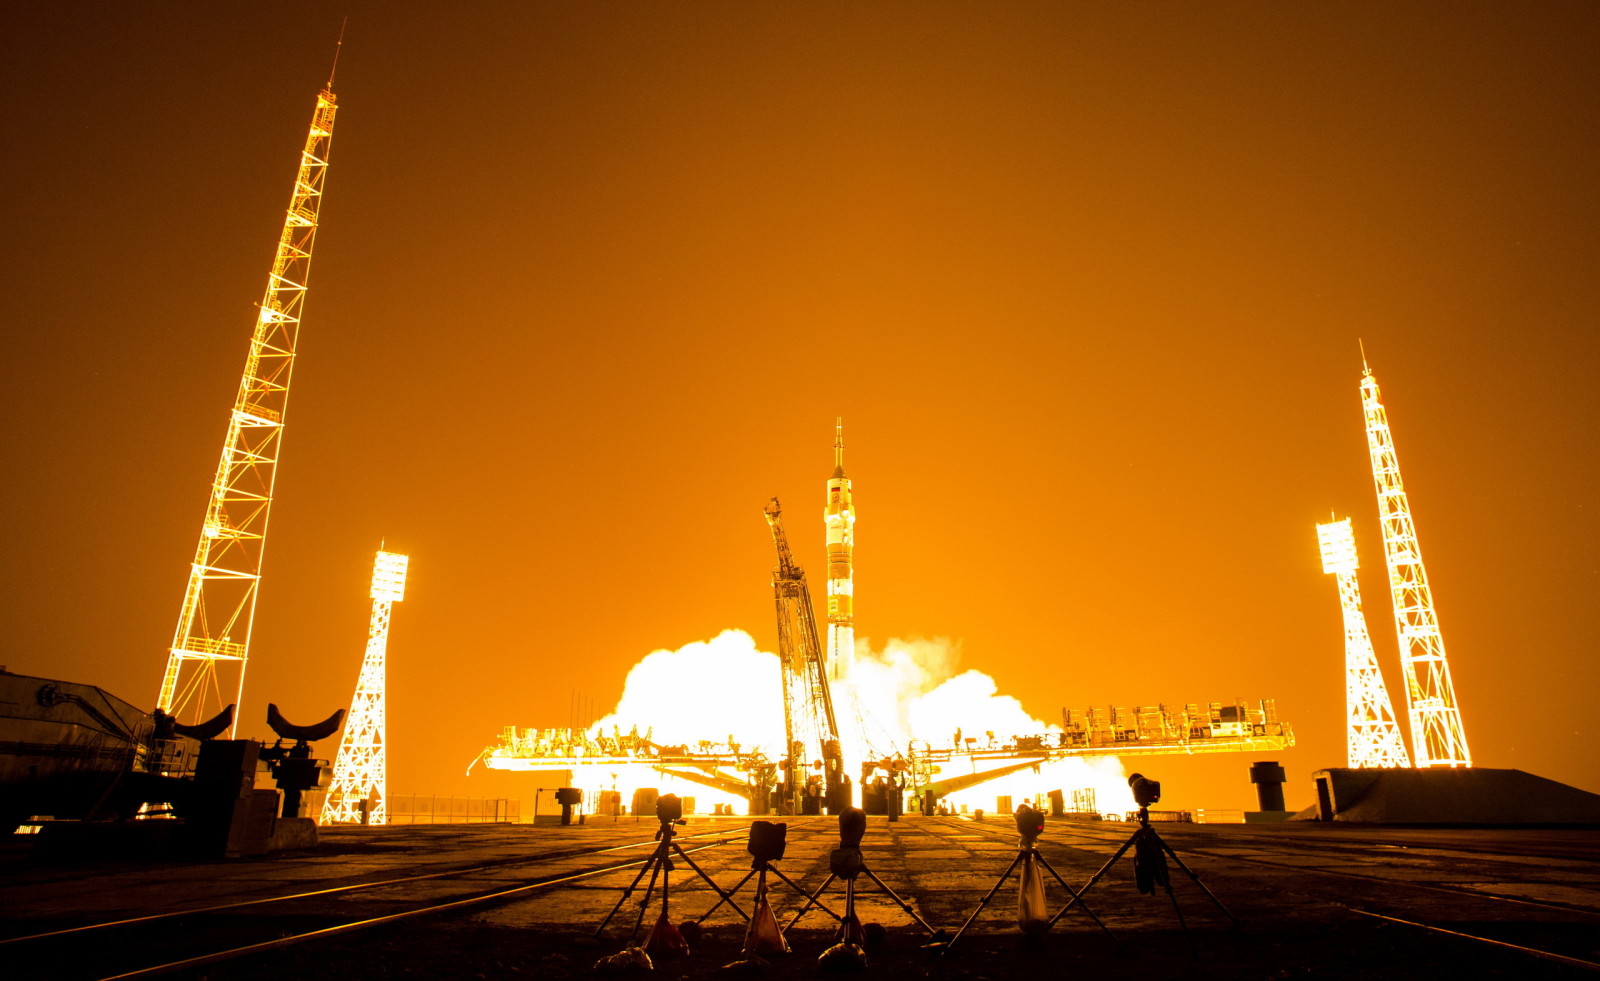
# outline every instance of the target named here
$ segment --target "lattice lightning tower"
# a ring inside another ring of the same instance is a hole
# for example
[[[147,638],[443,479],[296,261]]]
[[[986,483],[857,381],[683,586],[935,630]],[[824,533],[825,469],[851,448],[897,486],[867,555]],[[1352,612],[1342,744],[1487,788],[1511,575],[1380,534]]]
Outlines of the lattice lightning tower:
[[[373,602],[365,656],[334,767],[334,776],[320,816],[323,824],[349,823],[386,824],[386,708],[385,704],[386,654],[392,603],[402,601],[409,557],[380,550],[376,555],[370,593]]]
[[[196,721],[219,710],[230,696],[236,704],[242,694],[287,400],[336,111],[331,83],[318,94],[287,214],[254,330],[170,650],[157,705],[171,714]],[[222,673],[230,669],[237,677],[232,690],[224,693]]]
[[[1350,519],[1316,525],[1324,572],[1336,576],[1342,608],[1345,639],[1347,742],[1347,766],[1354,768],[1407,768],[1411,765],[1362,613],[1357,572],[1359,565]]]
[[[1471,766],[1471,759],[1456,703],[1448,663],[1413,522],[1379,388],[1370,368],[1364,367],[1361,389],[1367,437],[1382,526],[1390,587],[1406,684],[1413,756],[1417,766]]]

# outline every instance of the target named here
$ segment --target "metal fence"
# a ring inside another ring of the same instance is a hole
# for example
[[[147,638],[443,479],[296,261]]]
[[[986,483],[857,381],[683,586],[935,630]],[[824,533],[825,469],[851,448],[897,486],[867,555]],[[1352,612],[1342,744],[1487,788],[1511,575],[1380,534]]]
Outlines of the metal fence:
[[[520,822],[520,800],[422,795],[391,795],[385,800],[388,823],[395,824],[507,823]]]

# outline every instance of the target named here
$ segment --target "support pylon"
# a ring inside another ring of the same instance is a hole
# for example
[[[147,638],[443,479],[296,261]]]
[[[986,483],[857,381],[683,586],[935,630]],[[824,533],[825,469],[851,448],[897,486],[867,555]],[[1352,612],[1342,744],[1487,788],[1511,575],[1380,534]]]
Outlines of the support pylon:
[[[1347,766],[1353,768],[1409,768],[1411,764],[1374,651],[1361,607],[1357,570],[1359,565],[1350,518],[1317,525],[1324,572],[1336,576],[1342,608],[1345,640],[1347,741]]]
[[[1365,367],[1360,385],[1369,451],[1377,495],[1397,633],[1406,684],[1413,757],[1417,767],[1447,766],[1452,768],[1473,765],[1455,699],[1451,675],[1412,518],[1379,388],[1370,368]]]
[[[328,159],[336,107],[330,83],[318,94],[287,214],[252,335],[249,351],[232,411],[156,705],[187,723],[210,717],[230,701],[241,701],[288,395]]]
[[[331,787],[324,801],[320,819],[321,824],[386,824],[386,650],[393,603],[404,599],[404,587],[409,558],[405,555],[380,550],[376,555],[371,586],[372,610],[365,656],[336,759]]]

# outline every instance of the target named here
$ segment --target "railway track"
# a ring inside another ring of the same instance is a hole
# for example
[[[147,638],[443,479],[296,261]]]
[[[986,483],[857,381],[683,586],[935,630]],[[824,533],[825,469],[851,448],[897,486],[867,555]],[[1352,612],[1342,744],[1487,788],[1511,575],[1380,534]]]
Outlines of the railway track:
[[[173,975],[355,932],[418,918],[464,912],[616,873],[637,870],[648,861],[658,842],[653,838],[600,847],[558,849],[531,855],[226,902],[191,906],[144,915],[111,919],[0,938],[0,962],[28,968],[20,977],[72,981],[127,981]],[[404,906],[390,913],[350,917],[326,913],[328,901],[343,901],[363,893],[403,893],[382,899],[385,904]],[[688,854],[745,842],[748,828],[739,827],[673,836]],[[470,880],[484,876],[500,877],[522,866],[548,866],[554,863],[578,863],[581,867],[530,877],[512,886],[474,887]],[[175,929],[183,931],[186,949],[206,949],[204,953],[166,960],[140,938]],[[458,894],[421,901],[406,898],[405,892],[419,887],[429,892],[455,879],[467,884]],[[833,830],[829,825],[812,823],[798,827],[800,842]],[[593,865],[594,858],[631,850],[639,857]],[[282,923],[297,919],[316,926],[284,933]],[[245,915],[269,906],[272,916],[255,922]],[[90,944],[97,955],[83,957]]]
[[[1470,904],[1540,910],[1587,918],[1600,917],[1600,892],[1592,905],[1548,901],[1383,874],[1429,871],[1447,874],[1459,855],[1469,855],[1487,871],[1515,874],[1527,868],[1526,858],[1540,867],[1551,861],[1572,861],[1600,880],[1600,861],[1594,860],[1592,850],[1576,849],[1559,842],[1509,861],[1491,847],[1432,841],[1420,830],[1417,844],[1398,844],[1353,832],[1333,839],[1228,829],[1223,847],[1187,841],[1176,835],[1165,837],[1181,857],[1197,856],[1228,863],[1240,863],[1303,875],[1362,881],[1382,888],[1381,910],[1362,905],[1336,904],[1341,910],[1360,917],[1512,951],[1577,970],[1600,973],[1600,962],[1447,926],[1420,917],[1394,915],[1408,905],[1402,891],[1447,895]],[[1049,827],[1054,840],[1040,839],[1040,850],[1048,855],[1073,847],[1074,840],[1104,846],[1123,843],[1136,826],[1114,822],[1101,828],[1057,821]],[[1017,834],[999,825],[936,819],[958,830],[983,834],[998,840],[1016,841]],[[1359,858],[1372,872],[1323,867],[1303,860],[1308,852],[1334,861]],[[1294,862],[1240,853],[1241,847],[1289,852],[1292,844]],[[1480,922],[1495,923],[1503,918],[1486,915]],[[1172,870],[1174,884],[1183,882],[1181,872]]]

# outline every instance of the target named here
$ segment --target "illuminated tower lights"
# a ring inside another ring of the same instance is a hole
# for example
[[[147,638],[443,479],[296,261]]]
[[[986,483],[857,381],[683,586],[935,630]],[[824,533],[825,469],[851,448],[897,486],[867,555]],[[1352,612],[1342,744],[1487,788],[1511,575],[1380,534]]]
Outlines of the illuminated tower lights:
[[[827,598],[827,655],[830,678],[835,681],[848,681],[854,664],[855,648],[853,621],[853,551],[856,514],[852,500],[851,483],[844,470],[844,447],[841,419],[836,421],[835,467],[827,484],[827,495],[824,513],[828,563]]]
[[[1357,571],[1359,566],[1350,518],[1317,525],[1324,573],[1335,575],[1341,602],[1345,640],[1347,741],[1347,766],[1353,768],[1405,768],[1411,765],[1373,648],[1361,608]]]
[[[156,704],[178,718],[197,722],[221,709],[230,697],[237,705],[242,695],[288,395],[326,171],[336,108],[330,82],[318,95],[289,206],[250,343],[247,358],[232,411]],[[224,692],[224,672],[237,675],[230,691]]]
[[[335,763],[333,779],[321,813],[321,824],[364,823],[374,825],[386,824],[386,708],[385,704],[386,654],[392,604],[404,599],[404,586],[409,561],[407,555],[377,551],[371,585],[372,608],[366,652]]]
[[[1373,373],[1365,364],[1360,386],[1368,444],[1381,521],[1393,608],[1406,685],[1413,757],[1418,767],[1473,765],[1456,702],[1447,658],[1386,414]]]

